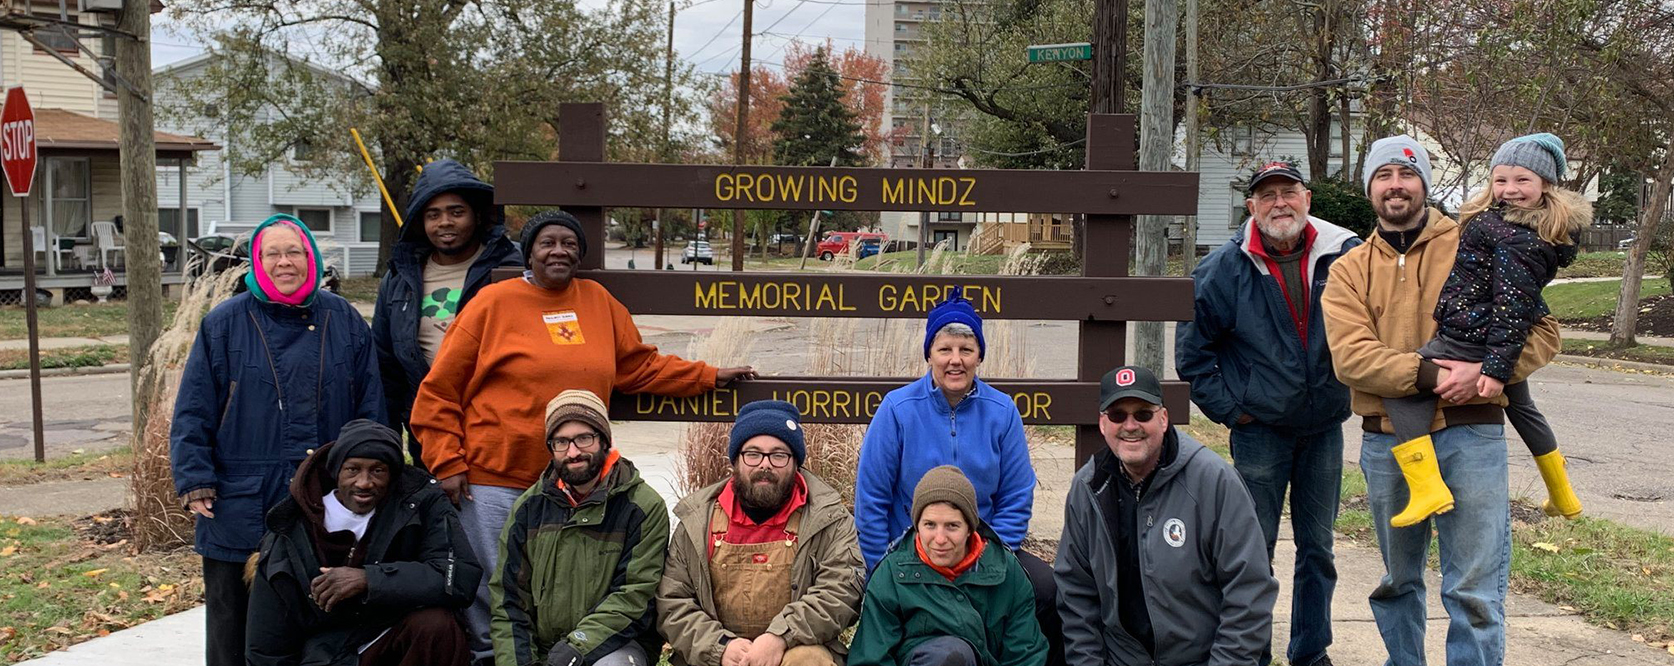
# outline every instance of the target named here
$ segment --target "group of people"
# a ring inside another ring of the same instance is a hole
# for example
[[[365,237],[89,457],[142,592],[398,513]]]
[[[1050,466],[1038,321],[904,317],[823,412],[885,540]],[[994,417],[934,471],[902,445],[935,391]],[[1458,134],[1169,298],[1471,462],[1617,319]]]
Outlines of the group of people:
[[[1074,474],[1055,554],[1025,550],[1037,486],[1021,418],[1011,399],[977,378],[987,350],[980,315],[957,295],[927,313],[924,376],[883,399],[861,444],[852,512],[837,489],[807,470],[802,417],[791,403],[761,400],[739,409],[726,450],[731,476],[685,497],[671,511],[614,443],[608,405],[613,392],[692,396],[756,376],[754,370],[679,359],[643,342],[627,309],[598,283],[574,276],[590,242],[576,218],[558,210],[535,214],[512,243],[489,185],[452,160],[428,164],[415,186],[370,325],[342,298],[319,289],[320,255],[307,226],[278,214],[255,230],[247,288],[206,315],[182,377],[170,441],[177,493],[197,519],[195,549],[203,556],[209,666],[330,664],[619,666],[656,663],[666,642],[673,663],[696,666],[1268,664],[1277,581],[1270,566],[1287,489],[1298,548],[1288,663],[1329,665],[1332,543],[1342,464],[1342,424],[1351,410],[1365,419],[1361,459],[1387,572],[1370,599],[1393,664],[1423,663],[1424,560],[1432,528],[1440,541],[1450,664],[1501,664],[1509,527],[1503,421],[1509,414],[1547,477],[1553,516],[1580,513],[1553,439],[1522,381],[1558,348],[1538,290],[1574,252],[1571,236],[1588,217],[1585,202],[1556,186],[1566,163],[1557,137],[1536,135],[1511,141],[1495,156],[1492,187],[1465,206],[1462,226],[1426,204],[1430,171],[1423,148],[1404,135],[1373,144],[1364,175],[1379,225],[1368,241],[1309,214],[1310,197],[1299,170],[1281,161],[1263,166],[1249,180],[1249,223],[1196,270],[1196,318],[1178,328],[1177,369],[1200,409],[1232,430],[1230,463],[1171,426],[1157,377],[1144,367],[1116,367],[1101,379],[1097,418],[1105,445]],[[523,278],[491,282],[493,268],[522,265]]]

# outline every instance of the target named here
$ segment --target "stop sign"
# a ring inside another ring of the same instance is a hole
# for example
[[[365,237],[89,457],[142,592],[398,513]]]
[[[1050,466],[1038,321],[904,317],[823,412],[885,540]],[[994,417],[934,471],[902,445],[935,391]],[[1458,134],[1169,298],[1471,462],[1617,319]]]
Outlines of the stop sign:
[[[28,196],[31,191],[37,163],[37,150],[35,134],[34,116],[22,86],[10,88],[7,92],[3,109],[0,113],[0,164],[13,196],[19,197]]]

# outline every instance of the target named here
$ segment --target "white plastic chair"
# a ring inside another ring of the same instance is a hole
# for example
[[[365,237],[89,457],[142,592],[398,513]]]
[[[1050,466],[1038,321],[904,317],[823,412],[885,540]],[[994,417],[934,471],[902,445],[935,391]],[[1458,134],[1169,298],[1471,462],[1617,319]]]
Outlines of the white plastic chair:
[[[125,251],[124,241],[121,235],[116,232],[115,223],[108,221],[92,222],[91,233],[101,269],[110,266],[108,255],[113,252],[120,257]]]

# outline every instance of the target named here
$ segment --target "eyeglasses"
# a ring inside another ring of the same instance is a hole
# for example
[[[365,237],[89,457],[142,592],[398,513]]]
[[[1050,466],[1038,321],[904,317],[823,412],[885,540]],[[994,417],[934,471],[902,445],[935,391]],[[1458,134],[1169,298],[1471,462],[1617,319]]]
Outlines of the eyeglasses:
[[[782,468],[790,464],[793,459],[793,455],[786,452],[765,453],[751,450],[741,452],[740,457],[746,465],[757,466],[762,464],[764,458],[775,468]]]
[[[1292,190],[1276,191],[1268,191],[1256,196],[1255,199],[1260,203],[1265,205],[1275,203],[1281,196],[1288,202],[1293,202],[1301,200],[1303,192],[1297,188]]]
[[[589,452],[597,449],[603,439],[596,433],[583,433],[572,438],[568,437],[553,436],[548,439],[549,448],[555,451],[566,451],[573,445],[578,451]]]
[[[285,250],[265,250],[262,254],[262,258],[267,261],[275,261],[282,257],[294,261],[298,261],[302,259],[306,256],[305,252],[299,248],[293,248]]]
[[[1157,409],[1140,410],[1132,413],[1113,408],[1105,411],[1105,416],[1113,423],[1119,425],[1125,423],[1130,415],[1139,423],[1146,423],[1151,421],[1157,413]]]

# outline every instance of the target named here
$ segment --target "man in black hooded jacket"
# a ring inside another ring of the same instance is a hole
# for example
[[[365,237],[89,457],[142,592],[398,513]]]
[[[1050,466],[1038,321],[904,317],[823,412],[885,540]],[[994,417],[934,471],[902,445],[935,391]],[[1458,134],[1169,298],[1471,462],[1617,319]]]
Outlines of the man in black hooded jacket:
[[[398,434],[377,422],[358,418],[345,425],[337,441],[314,451],[302,462],[291,484],[290,495],[266,516],[267,529],[251,579],[246,655],[249,666],[464,666],[470,659],[469,645],[455,612],[471,602],[483,573],[460,527],[457,511],[430,475],[404,464]]]
[[[410,196],[399,237],[390,254],[387,270],[380,284],[373,324],[373,334],[391,423],[406,428],[417,388],[428,372],[448,326],[479,289],[489,283],[494,267],[522,267],[521,252],[505,231],[500,208],[493,203],[493,187],[477,178],[457,160],[440,160],[426,165]],[[408,439],[413,463],[422,464],[420,444],[409,434]]]

